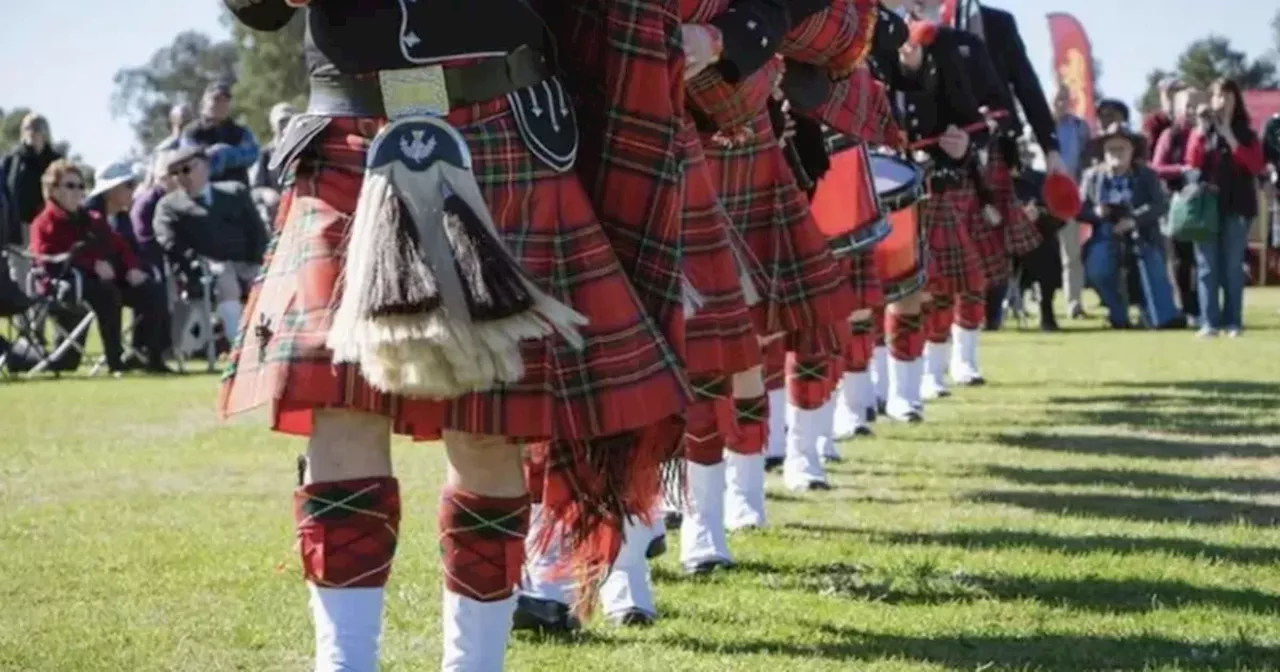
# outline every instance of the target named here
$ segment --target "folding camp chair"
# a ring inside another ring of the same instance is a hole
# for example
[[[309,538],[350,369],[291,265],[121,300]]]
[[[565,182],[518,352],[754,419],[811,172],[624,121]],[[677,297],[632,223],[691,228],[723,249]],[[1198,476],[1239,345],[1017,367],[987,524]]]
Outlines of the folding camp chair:
[[[66,253],[55,255],[41,255],[10,246],[8,254],[28,262],[31,268],[25,279],[25,295],[30,302],[26,309],[10,317],[9,322],[12,336],[4,356],[4,367],[11,374],[24,374],[27,378],[47,371],[57,374],[77,369],[84,358],[87,333],[97,318],[83,300],[83,281],[79,271],[69,264],[79,246]],[[52,348],[46,346],[45,324],[53,330]]]
[[[168,275],[171,280],[171,294],[176,300],[172,302],[174,352],[181,368],[187,359],[193,359],[203,355],[209,372],[215,372],[217,364],[217,336],[214,324],[213,284],[214,278],[208,263],[203,260],[197,260],[194,272],[185,273],[171,266]]]

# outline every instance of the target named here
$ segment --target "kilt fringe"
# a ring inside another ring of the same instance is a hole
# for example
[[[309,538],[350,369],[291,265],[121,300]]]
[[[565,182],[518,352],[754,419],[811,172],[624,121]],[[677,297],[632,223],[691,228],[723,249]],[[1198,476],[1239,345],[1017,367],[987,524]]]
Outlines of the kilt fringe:
[[[582,440],[556,440],[529,445],[529,459],[543,464],[542,507],[552,524],[541,528],[533,543],[543,552],[558,542],[562,555],[552,574],[570,578],[574,586],[573,610],[583,618],[589,616],[596,603],[600,586],[617,556],[623,540],[623,528],[627,519],[638,519],[648,524],[659,500],[663,466],[669,459],[684,434],[684,420],[677,415],[641,429],[612,436]]]

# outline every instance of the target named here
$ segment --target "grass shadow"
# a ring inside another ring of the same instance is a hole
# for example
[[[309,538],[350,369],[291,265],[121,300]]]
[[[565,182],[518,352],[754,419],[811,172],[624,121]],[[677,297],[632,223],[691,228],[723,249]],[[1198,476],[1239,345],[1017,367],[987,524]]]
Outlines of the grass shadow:
[[[1270,397],[1280,404],[1280,383],[1252,381],[1221,381],[1191,380],[1190,381],[1150,382],[1133,382],[1117,381],[1105,383],[1105,387],[1123,389],[1165,390],[1170,389],[1212,396],[1262,395]]]
[[[1185,523],[1208,525],[1232,524],[1242,522],[1258,526],[1270,526],[1280,522],[1280,507],[1247,502],[1195,499],[1071,493],[1053,493],[1010,491],[985,491],[968,495],[971,501],[1024,508],[1052,514],[1092,518],[1112,518],[1146,522]]]
[[[1147,490],[1183,491],[1208,493],[1217,492],[1245,495],[1255,495],[1280,493],[1280,480],[1259,478],[1206,478],[1187,475],[1147,471],[1108,469],[1034,469],[993,465],[985,469],[986,475],[1020,484],[1051,486],[1061,485],[1126,487]]]
[[[1081,409],[1055,413],[1054,418],[1061,423],[1094,426],[1121,426],[1144,430],[1154,429],[1189,436],[1218,437],[1268,436],[1280,436],[1280,423],[1255,424],[1247,421],[1252,415],[1220,411],[1196,411],[1184,409],[1172,411],[1129,408],[1125,409]]]
[[[1220,397],[1207,397],[1194,395],[1159,393],[1145,393],[1068,396],[1050,396],[1046,402],[1047,406],[1054,408],[1074,406],[1095,406],[1102,405],[1121,406],[1129,408],[1164,408],[1170,413],[1180,413],[1189,408],[1202,408],[1207,405],[1221,406],[1251,410],[1270,410],[1280,405],[1280,400],[1273,396],[1254,394],[1236,394]]]
[[[1267,458],[1280,456],[1280,448],[1254,442],[1239,444],[1211,443],[1197,443],[1150,437],[1128,436],[1059,435],[1034,432],[1024,432],[1016,434],[1002,434],[994,437],[994,442],[1000,445],[1028,450],[1127,457],[1132,458],[1154,458],[1180,460],[1196,460],[1218,458]]]
[[[710,641],[684,633],[664,633],[658,640],[668,646],[693,653],[719,655],[781,655],[800,659],[817,657],[841,661],[862,661],[905,660],[959,670],[1032,669],[1042,672],[1078,672],[1091,669],[1105,669],[1114,672],[1144,672],[1156,668],[1174,667],[1185,672],[1210,672],[1247,669],[1272,669],[1256,667],[1280,659],[1280,648],[1258,645],[1248,641],[1196,643],[1153,636],[1071,635],[1046,634],[1022,636],[976,635],[909,636],[877,633],[825,623],[810,623],[811,631],[821,633],[826,641],[809,644],[767,638],[742,638],[729,641]]]

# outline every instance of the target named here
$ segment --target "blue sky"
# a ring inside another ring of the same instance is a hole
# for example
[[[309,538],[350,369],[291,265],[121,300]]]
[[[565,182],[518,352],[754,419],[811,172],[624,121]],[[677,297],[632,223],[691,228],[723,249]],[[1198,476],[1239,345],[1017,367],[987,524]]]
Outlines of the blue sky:
[[[65,0],[61,2],[1,0],[0,33],[0,109],[26,105],[47,114],[56,137],[70,141],[89,162],[98,165],[127,153],[134,142],[126,120],[110,118],[112,75],[120,68],[142,63],[181,30],[195,29],[219,36],[226,34],[218,21],[222,3],[217,0]],[[1078,17],[1090,35],[1096,57],[1103,61],[1103,75],[1099,85],[1107,94],[1131,101],[1142,91],[1145,73],[1154,66],[1168,67],[1188,41],[1213,33],[1224,35],[1253,56],[1272,48],[1269,23],[1278,5],[1274,0],[993,0],[988,4],[1013,11],[1019,21],[1031,58],[1043,81],[1048,82],[1051,55],[1045,13],[1064,10]]]

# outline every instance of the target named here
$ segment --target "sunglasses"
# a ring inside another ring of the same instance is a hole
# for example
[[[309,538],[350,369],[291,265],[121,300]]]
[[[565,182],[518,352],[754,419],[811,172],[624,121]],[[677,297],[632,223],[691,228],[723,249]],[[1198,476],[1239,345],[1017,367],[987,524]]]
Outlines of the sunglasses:
[[[184,164],[180,166],[172,168],[168,173],[172,176],[180,175],[185,176],[190,174],[193,170],[193,166],[189,164]]]
[[[85,185],[83,183],[75,182],[62,182],[59,186],[64,189],[74,191],[82,191],[85,189]]]

